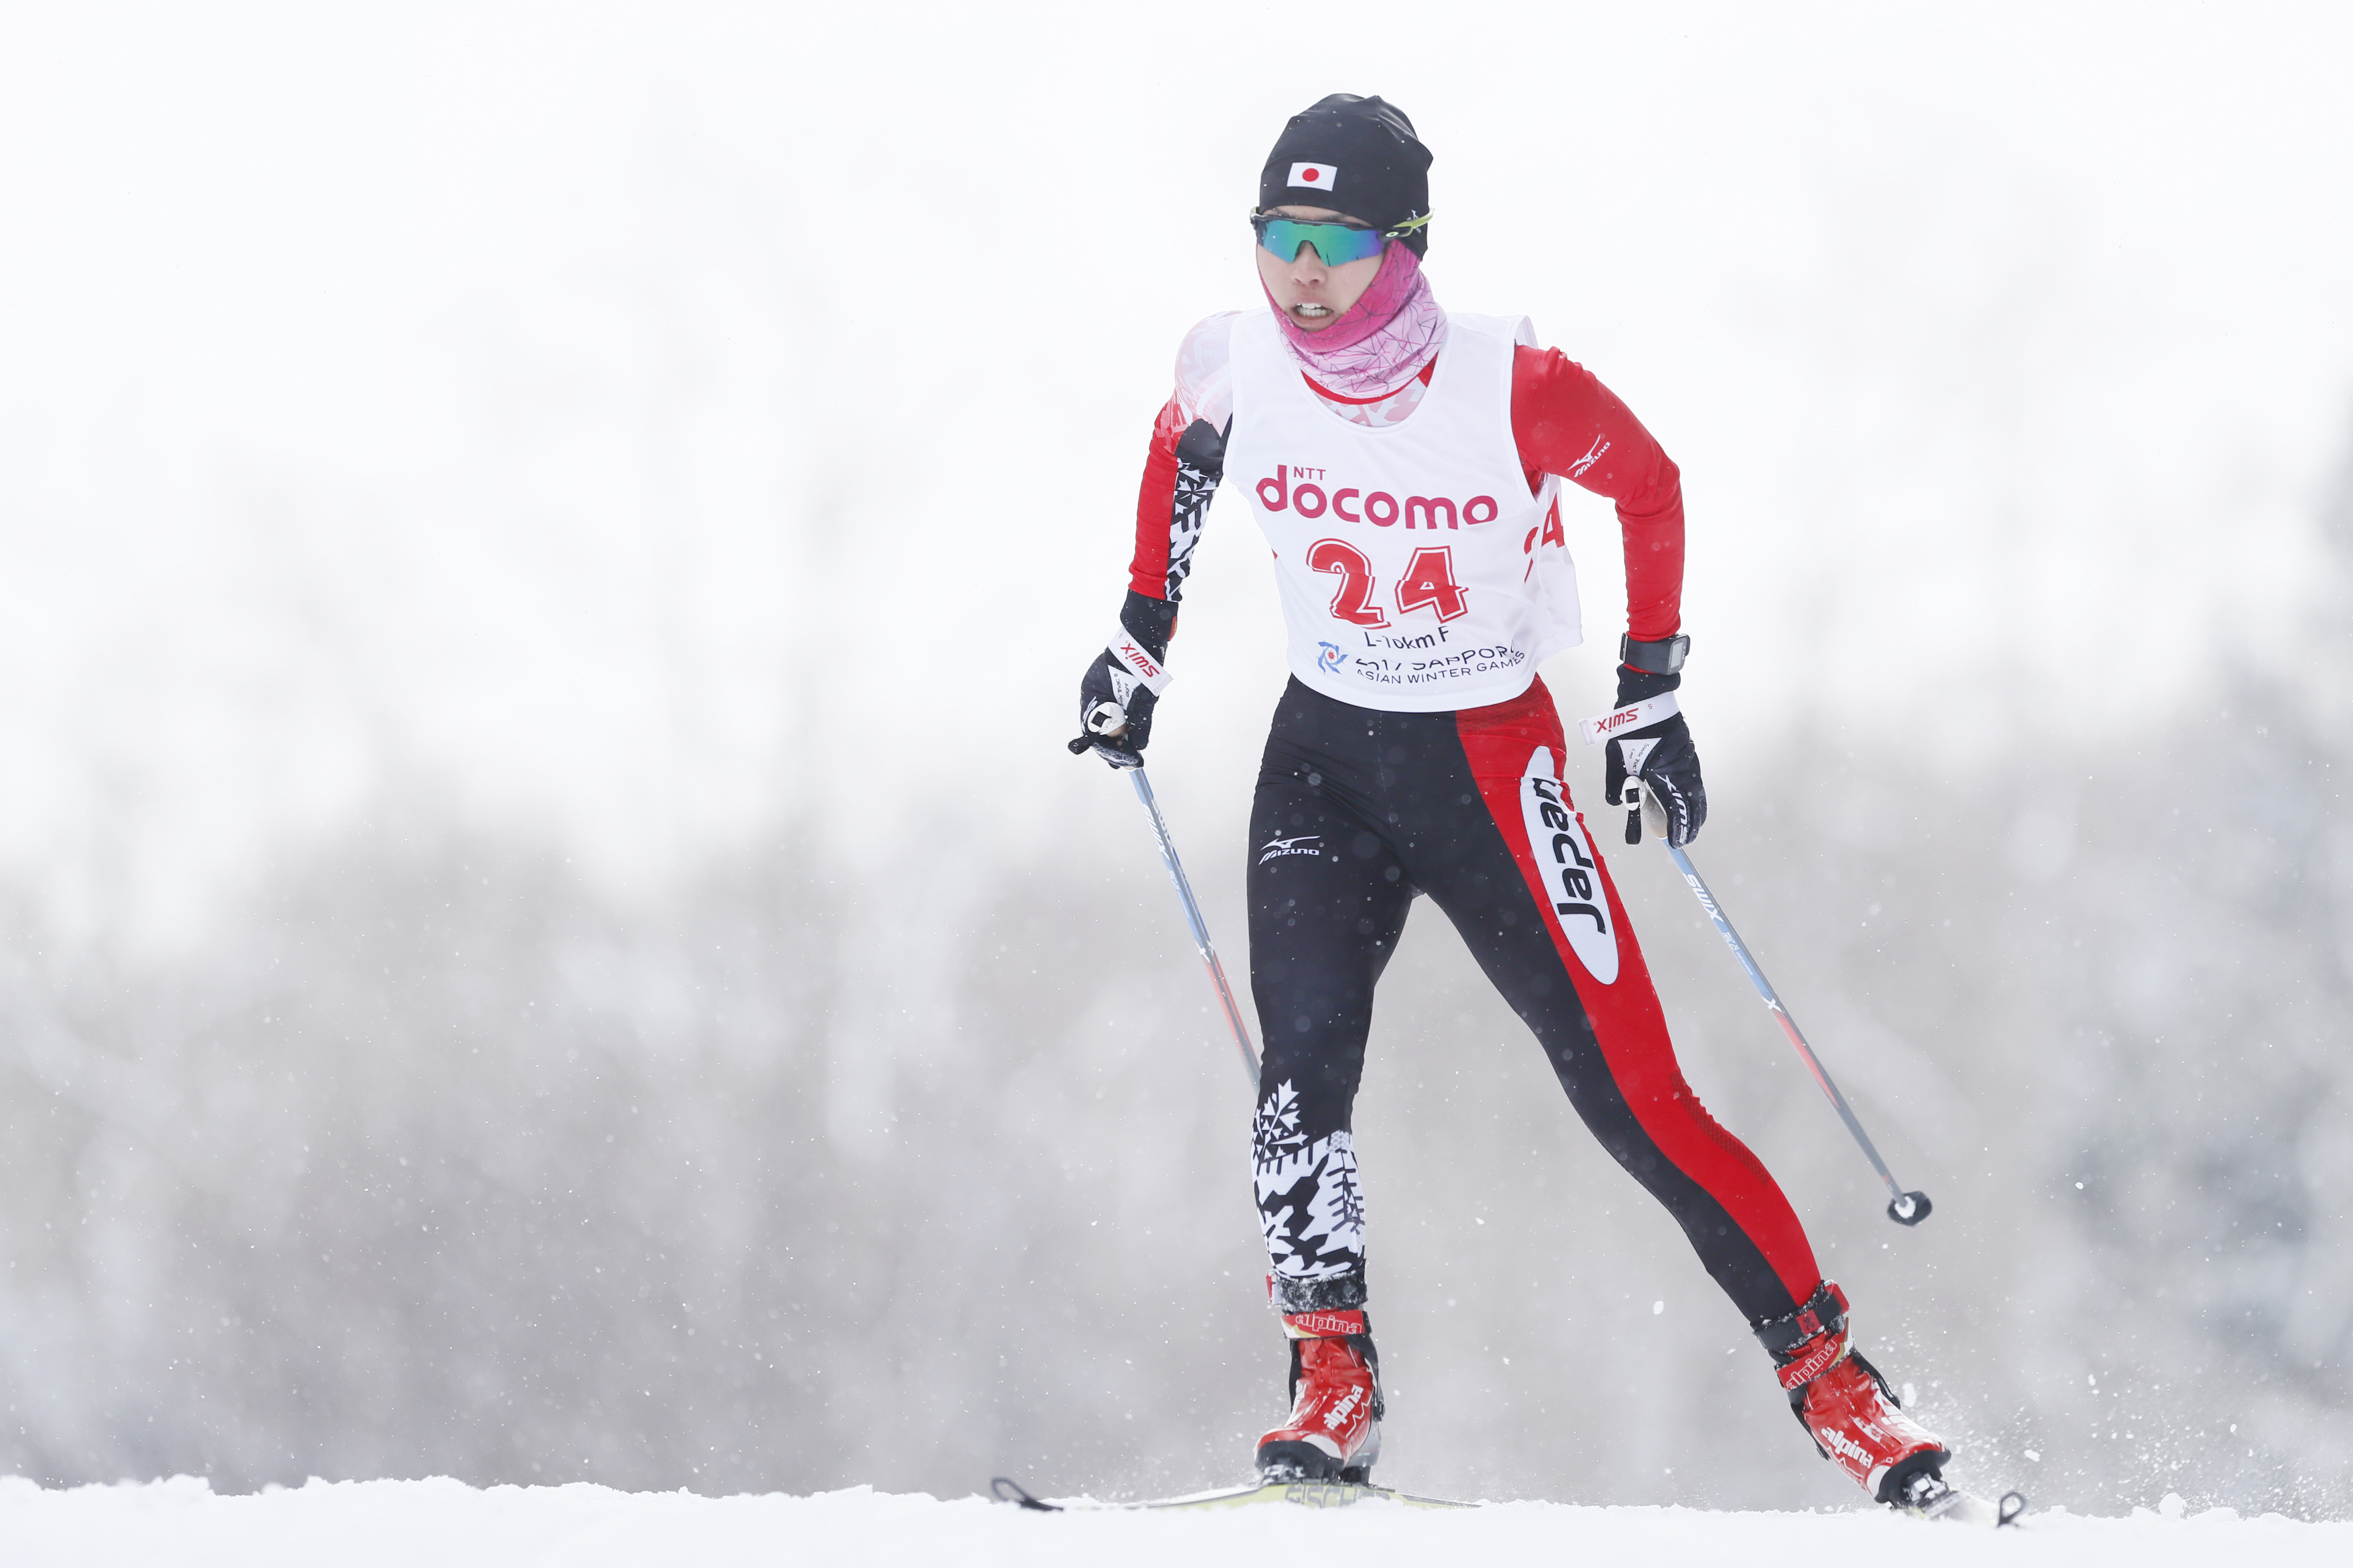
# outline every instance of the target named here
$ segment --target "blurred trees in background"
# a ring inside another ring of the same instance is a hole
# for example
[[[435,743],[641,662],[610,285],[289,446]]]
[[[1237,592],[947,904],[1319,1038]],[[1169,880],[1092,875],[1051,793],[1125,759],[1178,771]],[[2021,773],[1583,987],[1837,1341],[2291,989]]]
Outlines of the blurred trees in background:
[[[1134,1493],[1229,1479],[1280,1404],[1283,1350],[1264,1312],[1244,1159],[1249,1109],[1140,821],[1124,861],[1004,865],[984,839],[912,847],[902,877],[849,876],[808,823],[638,902],[592,893],[554,851],[442,829],[415,803],[283,872],[185,961],[137,963],[96,946],[63,953],[20,917],[0,983],[0,1379],[10,1410],[0,1464],[52,1483],[202,1471],[226,1490],[315,1474],[807,1490],[863,1482],[959,1494],[1009,1468],[1051,1489]],[[2340,617],[2310,629],[2313,683],[2292,690],[2249,677],[2126,744],[2042,748],[1968,776],[1930,776],[1857,721],[1717,773],[1718,816],[1697,857],[1905,1179],[1936,1196],[1926,1227],[1895,1231],[1862,1163],[1653,847],[1613,856],[1696,1088],[1781,1176],[1856,1302],[1862,1342],[1962,1450],[1962,1478],[2096,1511],[2158,1498],[2339,1516],[2353,1504],[2353,1060],[2346,1052],[2353,854],[2341,784],[2353,752],[2353,644]],[[1852,1500],[1793,1428],[1759,1353],[1662,1215],[1589,1145],[1523,1032],[1426,909],[1387,979],[1360,1115],[1377,1318],[1394,1394],[1387,1479],[1447,1492],[1786,1506]],[[1229,908],[1242,801],[1176,801],[1179,837]],[[2353,540],[2350,491],[2324,520],[2340,581]]]

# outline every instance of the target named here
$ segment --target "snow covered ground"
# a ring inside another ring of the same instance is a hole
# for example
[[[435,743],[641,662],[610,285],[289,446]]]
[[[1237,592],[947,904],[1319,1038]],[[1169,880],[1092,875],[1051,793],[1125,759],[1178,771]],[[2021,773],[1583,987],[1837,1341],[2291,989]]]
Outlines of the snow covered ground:
[[[691,1564],[921,1563],[1118,1564],[1130,1568],[1219,1561],[1331,1561],[1358,1567],[1453,1561],[1641,1563],[1646,1566],[1736,1562],[1747,1568],[1883,1561],[1896,1552],[1905,1565],[2132,1563],[2134,1568],[2205,1568],[2220,1557],[2278,1565],[2353,1562],[2353,1522],[2301,1523],[2275,1515],[2243,1520],[2224,1510],[2184,1516],[2176,1501],[2122,1519],[2042,1514],[2026,1530],[1996,1532],[1921,1524],[1864,1510],[1822,1514],[1712,1512],[1681,1508],[1594,1508],[1527,1501],[1442,1514],[1371,1503],[1328,1512],[1275,1505],[1221,1514],[1030,1514],[974,1498],[944,1500],[860,1489],[809,1497],[624,1493],[592,1485],[477,1489],[448,1479],[311,1484],[255,1495],[216,1497],[200,1478],[47,1492],[23,1479],[0,1479],[0,1561],[20,1565],[311,1564]]]

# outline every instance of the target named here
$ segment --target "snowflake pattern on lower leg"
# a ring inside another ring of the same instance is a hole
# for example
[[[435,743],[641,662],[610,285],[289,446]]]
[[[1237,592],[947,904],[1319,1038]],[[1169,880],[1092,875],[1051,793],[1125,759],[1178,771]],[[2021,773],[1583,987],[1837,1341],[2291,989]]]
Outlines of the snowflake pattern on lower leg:
[[[1311,1142],[1303,1134],[1295,1086],[1286,1081],[1269,1093],[1259,1108],[1253,1126],[1254,1185],[1270,1259],[1274,1273],[1299,1280],[1323,1279],[1362,1268],[1364,1259],[1366,1214],[1351,1133],[1344,1129]]]

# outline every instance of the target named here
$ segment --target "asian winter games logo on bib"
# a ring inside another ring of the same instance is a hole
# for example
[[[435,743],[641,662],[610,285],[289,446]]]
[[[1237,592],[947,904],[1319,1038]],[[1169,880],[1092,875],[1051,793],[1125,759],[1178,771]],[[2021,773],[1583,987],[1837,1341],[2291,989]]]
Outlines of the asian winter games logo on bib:
[[[1531,756],[1521,784],[1521,798],[1530,849],[1559,925],[1580,963],[1594,979],[1607,985],[1616,980],[1620,961],[1597,859],[1582,822],[1568,810],[1549,749],[1538,747]]]

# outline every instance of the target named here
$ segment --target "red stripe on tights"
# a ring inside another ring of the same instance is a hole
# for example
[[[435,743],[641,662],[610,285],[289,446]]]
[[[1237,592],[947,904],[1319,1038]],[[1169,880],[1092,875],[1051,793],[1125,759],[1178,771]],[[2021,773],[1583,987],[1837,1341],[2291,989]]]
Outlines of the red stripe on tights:
[[[1531,895],[1590,1019],[1608,1068],[1641,1129],[1672,1164],[1711,1195],[1763,1254],[1796,1303],[1808,1300],[1821,1279],[1810,1242],[1787,1197],[1756,1154],[1713,1118],[1683,1079],[1651,979],[1593,834],[1587,830],[1619,944],[1620,968],[1614,984],[1602,984],[1579,962],[1560,923],[1526,830],[1519,790],[1532,755],[1538,747],[1550,751],[1556,779],[1566,760],[1563,730],[1548,691],[1539,678],[1519,699],[1457,713],[1458,731],[1486,807],[1527,880]],[[1564,783],[1562,800],[1575,813]]]

